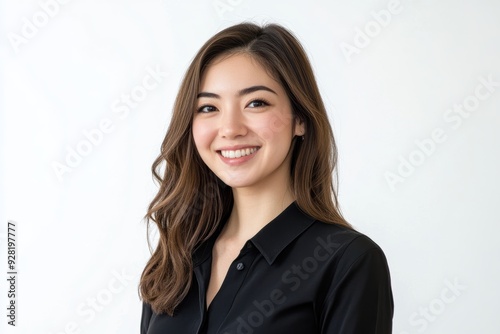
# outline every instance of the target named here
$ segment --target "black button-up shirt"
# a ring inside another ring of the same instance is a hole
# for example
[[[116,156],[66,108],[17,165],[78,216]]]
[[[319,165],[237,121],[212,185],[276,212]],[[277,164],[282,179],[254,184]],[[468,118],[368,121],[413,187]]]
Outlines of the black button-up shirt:
[[[213,245],[223,226],[204,244],[196,250],[193,256],[195,278],[186,297],[175,311],[173,317],[152,312],[150,305],[143,302],[141,334],[231,334],[310,334],[319,333],[342,334],[392,334],[393,299],[387,261],[380,247],[365,235],[341,226],[320,222],[303,213],[294,202],[247,242],[231,265],[220,289],[206,310],[206,293],[210,277]]]

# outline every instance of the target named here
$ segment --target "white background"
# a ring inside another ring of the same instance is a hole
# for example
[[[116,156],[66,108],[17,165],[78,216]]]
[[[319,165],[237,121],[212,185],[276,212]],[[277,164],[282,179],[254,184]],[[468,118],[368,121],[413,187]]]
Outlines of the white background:
[[[472,1],[402,0],[392,8],[388,1],[276,1],[260,0],[180,1],[68,1],[64,4],[46,0],[36,1],[0,1],[0,162],[1,281],[0,285],[1,333],[138,333],[141,307],[137,291],[139,276],[149,255],[143,216],[156,189],[149,170],[166,131],[178,85],[192,57],[205,40],[224,27],[244,20],[282,23],[299,37],[310,57],[339,145],[340,206],[347,219],[359,230],[370,236],[385,250],[391,270],[395,303],[394,333],[499,333],[500,283],[498,234],[500,221],[499,204],[500,136],[500,2],[492,0]],[[16,327],[7,326],[6,221],[17,221],[18,306]],[[148,90],[134,108],[114,113],[112,105],[124,107],[123,94],[140,93],[143,80],[153,70],[162,72],[154,89]],[[58,177],[53,164],[65,164],[70,151],[79,148],[89,153]],[[90,146],[83,132],[98,128],[103,119],[112,128]],[[374,14],[396,8],[385,27],[376,22]],[[386,175],[398,175],[398,167],[403,175],[392,187]],[[462,117],[452,109],[465,103],[468,109]],[[434,132],[441,132],[438,143],[430,144]],[[493,82],[489,92],[481,80]],[[356,53],[343,53],[342,48],[357,49]],[[52,3],[44,10],[40,4]]]

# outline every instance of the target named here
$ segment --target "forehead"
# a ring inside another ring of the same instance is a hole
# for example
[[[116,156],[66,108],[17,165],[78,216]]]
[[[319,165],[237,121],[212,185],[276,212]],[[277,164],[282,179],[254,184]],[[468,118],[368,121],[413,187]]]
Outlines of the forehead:
[[[208,64],[201,77],[200,90],[210,89],[237,90],[251,85],[262,84],[266,84],[281,88],[281,84],[273,78],[269,70],[262,65],[255,57],[246,53],[236,53],[232,54],[218,56]]]

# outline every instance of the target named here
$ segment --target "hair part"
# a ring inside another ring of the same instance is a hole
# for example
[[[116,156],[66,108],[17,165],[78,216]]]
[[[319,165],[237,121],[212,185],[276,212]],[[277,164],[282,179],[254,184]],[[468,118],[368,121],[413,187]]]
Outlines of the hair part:
[[[196,149],[192,133],[192,125],[196,101],[202,75],[210,64],[217,58],[239,53],[248,54],[260,63],[283,87],[290,101],[294,119],[305,124],[304,140],[293,140],[291,151],[291,187],[297,204],[305,213],[322,222],[351,227],[343,217],[338,206],[337,194],[333,182],[333,174],[336,178],[337,150],[331,126],[308,58],[303,48],[291,32],[277,24],[268,24],[261,27],[252,23],[241,23],[222,30],[207,41],[198,52],[186,72],[174,104],[172,118],[161,147],[161,152],[152,165],[152,174],[160,188],[149,206],[146,216],[148,236],[151,222],[155,223],[159,233],[159,241],[141,276],[139,287],[141,299],[150,304],[154,312],[172,315],[187,294],[193,279],[193,251],[213,234],[217,228],[230,214],[233,204],[231,188],[223,183],[204,163]]]

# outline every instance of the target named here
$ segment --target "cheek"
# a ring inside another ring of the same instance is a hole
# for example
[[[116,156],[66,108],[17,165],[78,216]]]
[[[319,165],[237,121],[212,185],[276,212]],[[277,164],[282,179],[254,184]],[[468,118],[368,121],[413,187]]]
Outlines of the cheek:
[[[213,131],[211,126],[202,120],[194,119],[192,127],[193,138],[198,151],[202,151],[209,148],[214,136]]]
[[[259,136],[267,140],[278,140],[282,139],[287,141],[290,136],[291,132],[291,118],[292,118],[290,114],[274,113],[260,119],[254,123],[254,128],[259,132]]]

